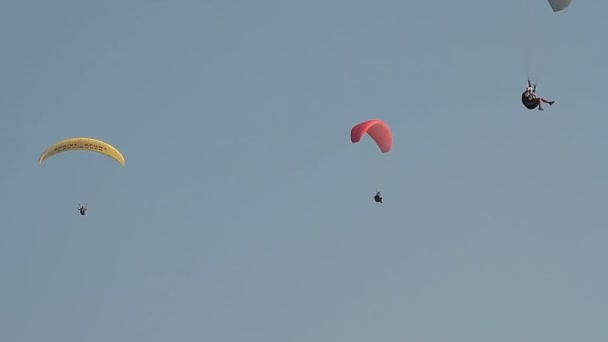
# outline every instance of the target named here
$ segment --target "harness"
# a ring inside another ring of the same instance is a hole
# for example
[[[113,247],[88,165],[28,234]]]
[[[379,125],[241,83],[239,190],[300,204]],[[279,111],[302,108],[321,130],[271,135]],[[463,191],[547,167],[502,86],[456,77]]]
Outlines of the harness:
[[[531,99],[530,96],[527,92],[523,92],[522,95],[521,99],[522,103],[526,108],[531,110],[536,108],[539,104],[539,100],[533,93]]]

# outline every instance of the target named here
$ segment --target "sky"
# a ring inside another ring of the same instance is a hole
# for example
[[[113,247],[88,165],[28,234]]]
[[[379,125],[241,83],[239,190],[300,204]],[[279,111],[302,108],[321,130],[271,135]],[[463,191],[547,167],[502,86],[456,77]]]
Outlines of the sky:
[[[0,153],[0,340],[62,342],[212,341],[216,342],[393,341],[439,342],[608,341],[607,209],[608,173],[605,97],[608,77],[607,2],[574,0],[567,10],[554,14],[545,0],[484,1],[238,0],[140,0],[72,1],[8,0],[0,12],[0,113]],[[38,166],[38,157],[52,142],[80,136],[99,138],[119,148],[126,158],[125,168],[97,153],[73,152],[57,155]],[[352,125],[371,118],[382,118],[393,128],[394,150],[383,155],[368,137],[354,145],[349,140]],[[538,94],[557,101],[542,112],[524,109],[519,99],[528,76],[538,83]],[[377,188],[384,194],[384,204],[375,204],[372,198]],[[89,205],[86,217],[76,211],[78,203]]]

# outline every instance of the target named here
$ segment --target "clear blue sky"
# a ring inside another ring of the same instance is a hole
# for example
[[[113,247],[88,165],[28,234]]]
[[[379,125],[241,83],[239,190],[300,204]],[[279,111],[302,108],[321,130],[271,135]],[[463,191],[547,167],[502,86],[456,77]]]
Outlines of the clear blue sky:
[[[7,1],[0,12],[0,129],[2,162],[0,184],[0,341],[125,342],[207,341],[211,342],[408,341],[424,342],[607,341],[608,173],[605,97],[608,77],[607,2],[574,0],[568,10],[554,14],[545,0],[489,1],[218,1]],[[90,136],[111,142],[126,155],[125,168],[95,153],[65,153],[38,166],[38,155],[51,143],[72,136]],[[348,132],[355,123],[378,116],[391,124],[396,142],[392,153],[381,154],[369,139],[351,145]],[[525,110],[519,101],[529,71],[539,85],[538,93],[558,101],[543,112]],[[377,206],[372,199],[376,187],[384,193],[386,203]],[[76,210],[77,203],[88,203],[89,213],[82,218]]]

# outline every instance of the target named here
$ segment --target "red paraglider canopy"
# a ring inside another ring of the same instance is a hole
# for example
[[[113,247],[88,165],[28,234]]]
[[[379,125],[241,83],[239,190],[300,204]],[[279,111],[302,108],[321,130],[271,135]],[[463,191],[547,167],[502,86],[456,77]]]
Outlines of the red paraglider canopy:
[[[393,139],[390,127],[384,121],[377,119],[372,119],[355,125],[351,130],[351,143],[358,143],[366,133],[374,140],[383,153],[389,152],[392,148],[393,143]]]

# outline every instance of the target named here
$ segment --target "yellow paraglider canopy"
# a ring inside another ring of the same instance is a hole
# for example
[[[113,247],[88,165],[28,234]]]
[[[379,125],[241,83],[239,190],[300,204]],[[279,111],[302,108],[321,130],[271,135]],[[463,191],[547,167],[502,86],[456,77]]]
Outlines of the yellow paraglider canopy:
[[[58,142],[52,145],[42,153],[39,159],[40,166],[45,160],[54,155],[68,151],[75,150],[93,151],[107,156],[115,160],[124,167],[125,163],[125,159],[118,149],[103,141],[95,139],[82,137],[76,138],[69,138]]]

